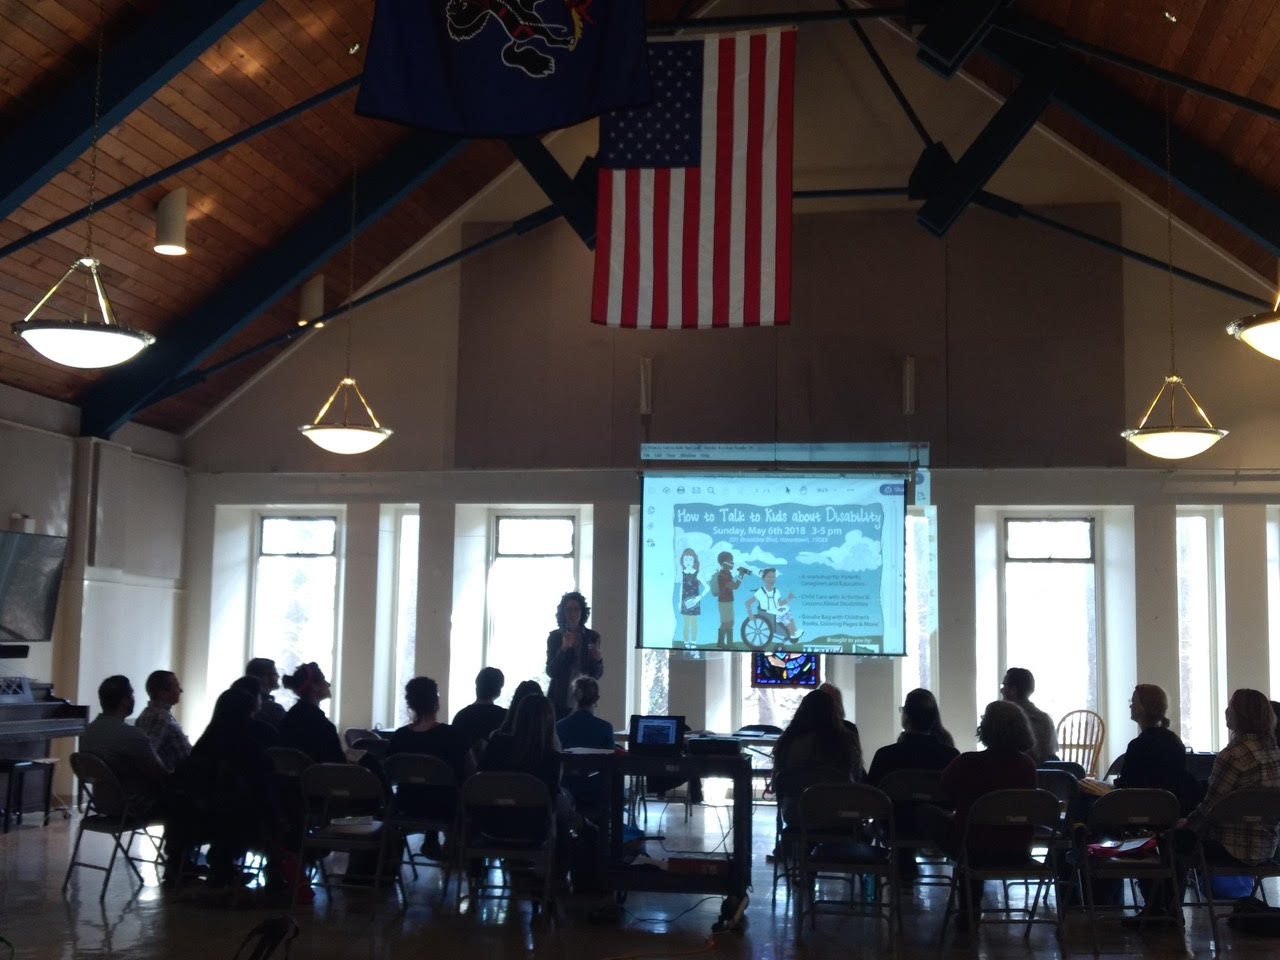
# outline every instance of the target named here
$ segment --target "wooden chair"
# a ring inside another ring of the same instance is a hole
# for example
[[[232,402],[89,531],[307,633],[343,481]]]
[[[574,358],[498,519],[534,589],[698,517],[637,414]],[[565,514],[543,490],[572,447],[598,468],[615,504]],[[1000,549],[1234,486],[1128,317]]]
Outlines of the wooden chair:
[[[1061,760],[1079,763],[1085,770],[1087,776],[1097,776],[1100,751],[1105,738],[1105,722],[1098,713],[1088,710],[1075,710],[1063,716],[1057,726],[1057,736],[1059,744],[1058,754]]]

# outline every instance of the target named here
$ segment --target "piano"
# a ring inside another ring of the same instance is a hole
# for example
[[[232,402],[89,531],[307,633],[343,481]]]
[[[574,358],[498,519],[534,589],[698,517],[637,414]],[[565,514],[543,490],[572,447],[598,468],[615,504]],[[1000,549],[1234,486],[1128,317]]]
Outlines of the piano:
[[[39,759],[51,756],[51,741],[56,738],[76,737],[83,733],[88,723],[89,707],[75,704],[53,695],[52,684],[20,677],[0,677],[0,759]],[[39,778],[28,777],[25,786],[22,810],[34,810],[43,807],[43,788]]]

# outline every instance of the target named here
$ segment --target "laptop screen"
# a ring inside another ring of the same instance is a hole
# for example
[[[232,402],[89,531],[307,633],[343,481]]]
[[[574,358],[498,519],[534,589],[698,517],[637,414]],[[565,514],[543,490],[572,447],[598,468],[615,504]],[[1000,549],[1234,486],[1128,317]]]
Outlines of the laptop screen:
[[[669,755],[678,756],[684,751],[681,736],[684,726],[684,716],[652,716],[632,715],[630,727],[630,752],[654,755]]]

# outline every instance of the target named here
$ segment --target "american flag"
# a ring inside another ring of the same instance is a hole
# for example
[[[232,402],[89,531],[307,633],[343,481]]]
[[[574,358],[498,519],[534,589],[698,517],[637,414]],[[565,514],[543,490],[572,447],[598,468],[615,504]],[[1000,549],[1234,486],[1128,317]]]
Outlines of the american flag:
[[[795,30],[650,44],[648,53],[655,101],[645,107],[606,114],[601,121],[597,235],[592,322],[617,327],[687,329],[787,324],[790,304],[792,129]]]

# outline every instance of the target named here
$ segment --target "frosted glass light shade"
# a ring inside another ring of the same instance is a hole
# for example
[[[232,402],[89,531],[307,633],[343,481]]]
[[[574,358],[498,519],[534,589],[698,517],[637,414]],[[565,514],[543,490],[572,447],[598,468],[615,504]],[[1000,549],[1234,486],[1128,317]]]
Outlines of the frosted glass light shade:
[[[1229,432],[1224,429],[1197,427],[1158,427],[1123,431],[1122,436],[1141,451],[1157,458],[1174,460],[1187,458],[1200,454],[1214,445]]]
[[[1214,427],[1207,415],[1186,386],[1182,378],[1175,373],[1165,377],[1160,388],[1136,428],[1122,431],[1122,437],[1146,454],[1163,459],[1173,460],[1189,458],[1207,450],[1228,434],[1227,430]],[[1179,390],[1183,393],[1200,419],[1200,424],[1188,426],[1177,424],[1176,401]],[[1168,423],[1148,426],[1152,414],[1164,395],[1168,390]]]
[[[322,449],[335,454],[350,455],[364,453],[378,446],[392,433],[391,429],[332,424],[313,424],[300,427],[302,434]]]
[[[298,428],[302,434],[322,449],[336,454],[349,455],[366,452],[378,446],[394,432],[390,429],[382,426],[353,378],[348,376],[342,378],[335,389],[322,406],[313,422]],[[369,425],[351,425],[348,420],[351,393],[356,397],[369,420]],[[325,421],[325,417],[340,394],[343,398],[341,422]]]
[[[88,369],[109,367],[128,361],[156,339],[149,333],[98,323],[47,321],[30,321],[15,324],[14,329],[31,347],[51,361],[65,366]]]
[[[1243,317],[1227,325],[1227,332],[1238,340],[1242,341],[1264,355],[1276,359],[1280,359],[1280,312],[1273,311]]]

